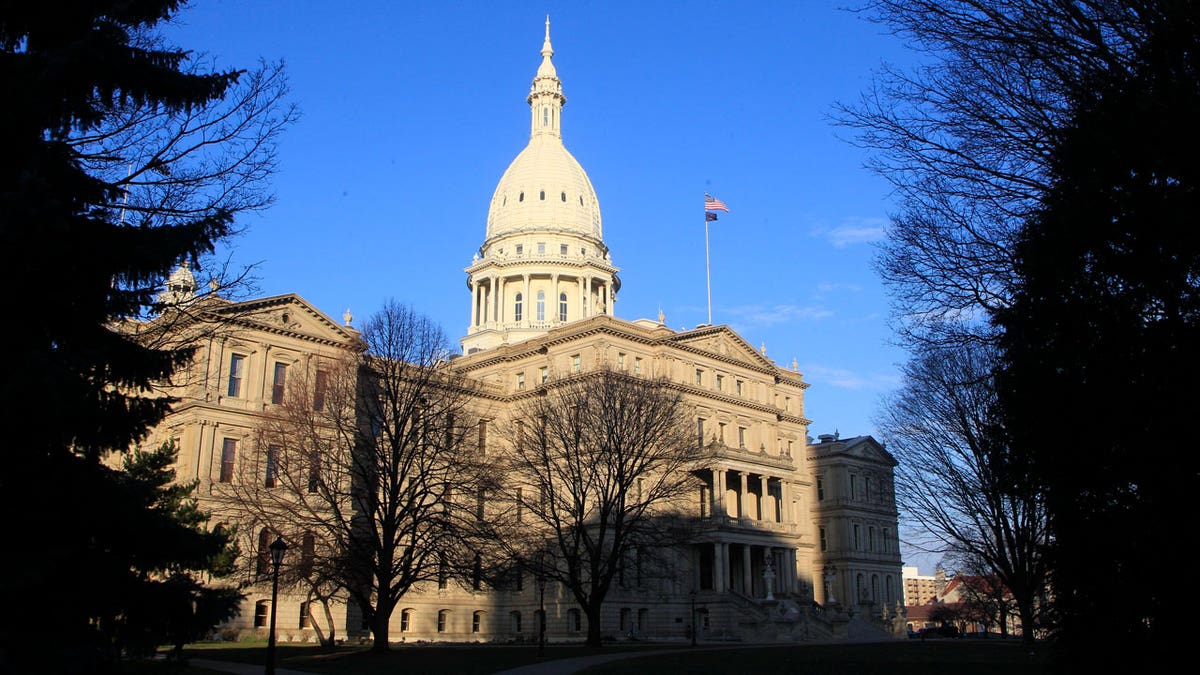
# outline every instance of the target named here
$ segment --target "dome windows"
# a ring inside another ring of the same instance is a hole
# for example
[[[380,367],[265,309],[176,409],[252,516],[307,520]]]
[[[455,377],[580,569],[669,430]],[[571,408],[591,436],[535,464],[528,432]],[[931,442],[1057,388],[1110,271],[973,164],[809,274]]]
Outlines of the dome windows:
[[[579,200],[580,206],[584,206],[583,196],[581,195],[580,194]]]
[[[540,322],[545,321],[545,292],[540,290],[537,292],[536,309],[536,320]]]
[[[540,200],[544,201],[545,199],[545,191],[543,190],[541,191],[540,192]]]
[[[561,293],[559,297],[559,322],[567,322],[568,299],[566,293]]]
[[[523,297],[522,293],[517,293],[515,297],[514,308],[514,320],[518,322],[522,320]]]
[[[523,202],[524,197],[524,193],[523,191],[519,193],[519,197],[518,201],[521,202]]]
[[[567,200],[565,191],[564,190],[561,194],[561,201],[565,203]]]

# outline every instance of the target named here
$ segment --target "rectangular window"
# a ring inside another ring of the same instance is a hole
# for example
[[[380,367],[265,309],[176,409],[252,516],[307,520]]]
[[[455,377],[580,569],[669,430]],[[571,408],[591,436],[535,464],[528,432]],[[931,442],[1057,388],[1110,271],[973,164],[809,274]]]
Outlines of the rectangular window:
[[[479,633],[481,629],[481,624],[482,612],[477,611],[473,613],[472,622],[472,633]]]
[[[487,420],[480,420],[478,427],[478,452],[482,455],[486,455],[487,437]]]
[[[642,359],[635,356],[634,363],[634,375],[640,375],[642,371]]]
[[[273,488],[276,484],[277,475],[279,450],[278,446],[268,446],[267,450],[266,459],[265,475],[264,486],[268,488]]]
[[[819,529],[819,546],[821,551],[827,551],[827,535],[825,527],[821,526]]]
[[[578,354],[571,356],[572,362],[572,372],[581,372],[581,356]]]
[[[548,381],[548,367],[541,367],[539,372],[540,374],[540,383],[545,385]]]
[[[871,497],[870,481],[870,477],[864,477],[864,497],[866,501],[870,501]]]
[[[849,478],[850,484],[850,498],[853,499],[856,497],[857,486],[857,478],[855,474],[850,474]]]
[[[738,444],[739,448],[746,449],[746,428],[738,426]]]
[[[522,489],[517,487],[515,498],[515,522],[519,524],[522,523],[523,517],[523,502]]]
[[[245,357],[237,354],[231,355],[227,390],[227,395],[231,397],[239,397],[241,394],[242,381],[244,376],[244,367]]]
[[[228,438],[223,441],[219,481],[223,483],[228,483],[232,482],[236,457],[237,444],[237,440]]]
[[[319,370],[316,373],[315,379],[313,405],[313,409],[318,412],[323,410],[325,402],[326,393],[328,386],[329,373],[327,371]]]
[[[566,244],[561,244],[560,247],[560,255],[565,256],[568,254],[568,245]]]
[[[855,551],[861,550],[860,525],[854,523],[853,528],[853,545]]]
[[[617,360],[617,367],[620,371],[625,369],[625,353],[618,353]]]
[[[523,254],[523,245],[518,243],[515,247],[516,253],[519,256]]]
[[[278,405],[283,403],[286,382],[287,364],[280,362],[275,362],[274,367],[272,394],[272,404]]]
[[[698,446],[703,447],[705,440],[705,421],[702,417],[697,420],[697,434]]]
[[[517,374],[517,386],[518,390],[525,390],[525,374],[522,372]]]
[[[700,387],[703,383],[703,370],[699,369],[695,369],[695,384]]]
[[[793,449],[793,441],[789,439],[786,446],[787,450],[787,454],[789,457],[792,455]]]
[[[823,478],[819,477],[816,479],[817,489],[817,497],[818,501],[823,501],[825,498],[825,494],[823,482]]]
[[[308,493],[317,493],[320,481],[320,453],[316,450],[312,450],[309,455],[309,472],[307,488]]]
[[[437,618],[437,632],[442,633],[446,632],[446,623],[448,614],[447,610],[439,610]]]
[[[889,529],[883,527],[881,536],[882,550],[884,552],[889,552],[890,548],[890,544]]]
[[[868,551],[875,551],[875,528],[872,526],[868,526]]]
[[[410,631],[411,617],[412,610],[404,609],[401,613],[400,632],[406,632]]]
[[[719,390],[723,390],[723,384],[724,376],[721,374],[716,374],[716,388]]]
[[[785,397],[785,411],[790,412],[791,410],[791,398],[789,397]]]
[[[308,629],[312,628],[310,610],[310,605],[307,601],[300,604],[299,629]]]
[[[743,392],[743,381],[739,380],[735,380],[735,386],[736,394],[740,396]]]
[[[537,251],[538,255],[545,255],[546,249],[545,242],[537,242]]]

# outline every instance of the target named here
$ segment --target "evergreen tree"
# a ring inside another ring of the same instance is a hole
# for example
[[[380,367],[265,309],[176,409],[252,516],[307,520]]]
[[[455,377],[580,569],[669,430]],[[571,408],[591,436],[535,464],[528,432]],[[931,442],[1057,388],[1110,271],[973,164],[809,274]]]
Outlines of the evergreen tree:
[[[0,390],[5,466],[0,475],[0,505],[9,516],[0,591],[9,608],[0,620],[0,667],[83,670],[100,655],[144,643],[131,626],[149,615],[164,624],[167,598],[201,598],[203,594],[181,575],[212,555],[224,533],[201,534],[194,512],[181,495],[164,492],[162,455],[140,458],[119,471],[104,457],[133,447],[173,404],[152,390],[191,358],[191,350],[150,345],[117,326],[154,308],[154,294],[173,265],[205,256],[230,230],[235,212],[270,200],[193,199],[198,181],[155,201],[139,198],[137,178],[154,166],[161,173],[188,166],[189,156],[178,132],[156,150],[128,139],[155,139],[150,123],[193,122],[240,86],[241,71],[202,73],[186,51],[162,46],[151,30],[181,8],[178,0],[117,0],[57,3],[0,1],[0,266],[0,302],[12,325],[6,336],[8,360]],[[242,129],[267,147],[293,114],[272,117],[268,112],[280,99],[267,97],[266,107],[246,112],[265,124]],[[260,172],[231,188],[221,171],[210,177],[216,194],[244,195],[271,170],[273,154],[250,151]],[[123,168],[114,179],[113,161]]]
[[[1137,646],[1139,664],[1183,643],[1192,598],[1164,580],[1191,567],[1185,533],[1200,486],[1200,465],[1189,425],[1200,402],[1195,386],[1200,371],[1200,265],[1200,173],[1193,152],[1200,144],[1200,9],[1193,2],[1165,0],[1138,4],[1140,25],[1146,30],[1134,53],[1135,69],[1096,73],[1051,151],[1052,186],[1038,213],[1026,227],[1016,248],[1019,285],[1012,306],[999,314],[1004,355],[1000,394],[1017,447],[1028,451],[1032,470],[1044,481],[1053,537],[1050,553],[1052,600],[1073,665],[1085,657],[1111,658],[1112,645]]]

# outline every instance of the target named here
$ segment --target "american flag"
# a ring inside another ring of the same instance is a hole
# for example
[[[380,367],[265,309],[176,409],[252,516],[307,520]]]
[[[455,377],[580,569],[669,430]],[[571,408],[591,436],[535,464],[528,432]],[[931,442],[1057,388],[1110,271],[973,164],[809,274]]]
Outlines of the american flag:
[[[722,201],[711,196],[712,195],[705,194],[705,211],[717,211],[719,210],[728,213],[729,211],[728,207]]]
[[[717,214],[710,212],[706,212],[705,217],[706,215],[706,221],[717,221],[718,219]]]

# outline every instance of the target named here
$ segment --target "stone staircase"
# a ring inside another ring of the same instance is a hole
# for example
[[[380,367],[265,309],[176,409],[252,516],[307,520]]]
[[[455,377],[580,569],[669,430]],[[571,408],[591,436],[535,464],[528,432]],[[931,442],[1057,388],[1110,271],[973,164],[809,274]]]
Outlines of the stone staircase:
[[[749,598],[735,591],[727,591],[724,596],[733,610],[734,624],[738,639],[748,642],[798,642],[827,641],[835,639],[836,633],[835,621],[830,618],[819,605],[784,595],[771,600]]]

